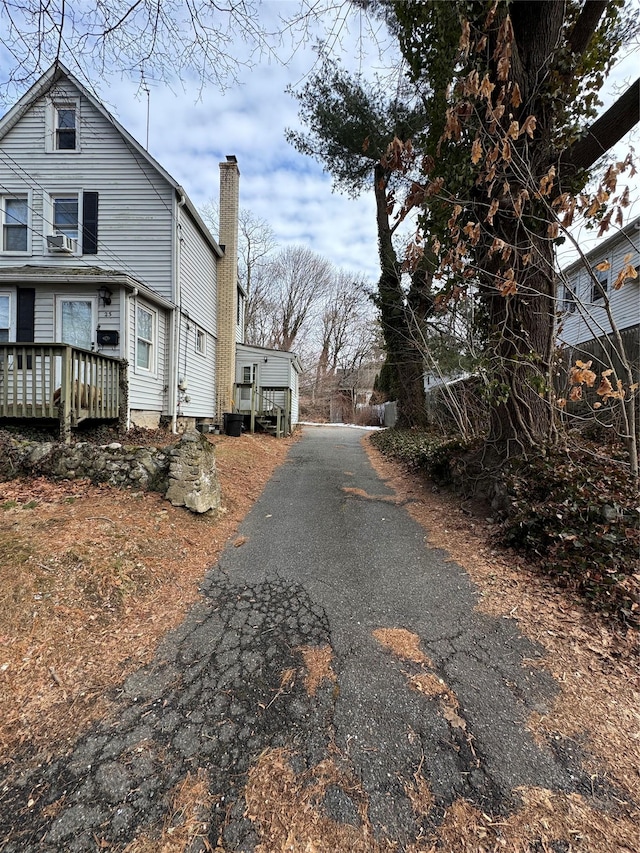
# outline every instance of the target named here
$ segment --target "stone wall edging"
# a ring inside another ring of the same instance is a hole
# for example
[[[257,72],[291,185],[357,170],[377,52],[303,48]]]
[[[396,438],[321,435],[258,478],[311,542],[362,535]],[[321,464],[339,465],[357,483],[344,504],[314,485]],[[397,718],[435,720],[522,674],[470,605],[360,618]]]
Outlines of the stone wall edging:
[[[131,487],[165,494],[174,505],[183,506],[200,513],[220,507],[220,490],[216,471],[213,445],[197,432],[187,431],[179,443],[165,448],[134,446],[113,442],[102,446],[83,441],[72,445],[51,441],[44,442],[17,439],[6,433],[1,436],[0,447],[0,480],[8,480],[23,476],[44,476],[53,480],[87,479],[95,484],[105,483],[118,487]]]

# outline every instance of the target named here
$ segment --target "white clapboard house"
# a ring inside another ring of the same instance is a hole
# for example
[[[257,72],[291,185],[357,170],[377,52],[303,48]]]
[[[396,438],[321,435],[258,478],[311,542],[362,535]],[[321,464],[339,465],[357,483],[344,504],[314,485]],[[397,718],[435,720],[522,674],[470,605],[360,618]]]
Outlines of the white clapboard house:
[[[613,368],[618,378],[623,378],[613,326],[619,332],[627,357],[632,364],[637,382],[640,363],[640,276],[632,277],[627,274],[633,270],[638,274],[640,262],[640,216],[606,238],[579,260],[564,269],[561,274],[559,289],[560,308],[558,340],[570,365],[577,361],[593,361],[593,368],[599,370]]]
[[[0,424],[15,419],[58,419],[64,434],[80,422],[119,419],[121,424],[154,427],[164,421],[177,430],[188,423],[222,424],[224,414],[236,410],[236,348],[241,341],[245,294],[237,279],[239,169],[233,155],[220,164],[220,233],[216,242],[184,190],[69,71],[57,62],[0,121],[0,207],[2,219],[0,254]],[[279,391],[278,402],[271,396],[265,424],[277,423],[286,432],[295,421],[291,406],[297,395],[297,372]],[[259,388],[253,388],[253,416],[249,406],[248,419],[254,427],[262,398]],[[290,406],[281,412],[280,401]]]

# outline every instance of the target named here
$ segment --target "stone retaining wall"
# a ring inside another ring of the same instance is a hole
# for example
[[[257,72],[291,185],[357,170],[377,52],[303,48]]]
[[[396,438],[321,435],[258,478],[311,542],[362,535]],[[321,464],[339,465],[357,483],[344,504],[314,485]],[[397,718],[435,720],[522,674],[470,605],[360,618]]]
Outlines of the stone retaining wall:
[[[132,446],[116,442],[105,445],[97,445],[85,442],[68,445],[57,442],[38,442],[18,439],[7,433],[2,433],[0,440],[0,479],[6,480],[24,476],[44,476],[55,480],[74,479],[87,479],[94,483],[107,483],[119,487],[131,487],[164,493],[173,505],[185,506],[195,512],[201,513],[220,507],[220,490],[215,464],[215,451],[213,445],[197,431],[191,430],[185,433],[178,444],[163,448]]]

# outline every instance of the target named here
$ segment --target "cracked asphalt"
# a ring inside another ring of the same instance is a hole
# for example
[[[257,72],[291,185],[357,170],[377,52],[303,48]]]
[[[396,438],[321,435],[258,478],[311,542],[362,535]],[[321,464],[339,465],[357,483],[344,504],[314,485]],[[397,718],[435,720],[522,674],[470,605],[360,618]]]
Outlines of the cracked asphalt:
[[[533,709],[543,713],[557,690],[549,674],[525,663],[540,656],[541,650],[518,634],[516,622],[476,612],[477,594],[466,573],[443,552],[426,546],[425,533],[402,506],[388,502],[390,491],[371,468],[357,429],[307,427],[240,527],[242,547],[229,546],[202,584],[202,597],[178,630],[165,637],[152,664],[131,675],[113,698],[115,712],[81,736],[71,752],[35,767],[28,749],[7,765],[0,789],[0,849],[7,852],[123,850],[128,843],[165,819],[174,787],[189,774],[205,770],[214,796],[208,843],[196,841],[189,853],[214,848],[220,839],[226,851],[253,851],[259,840],[242,796],[248,770],[266,748],[286,747],[295,755],[296,771],[312,768],[336,750],[366,793],[373,831],[405,848],[419,832],[434,827],[452,802],[462,796],[490,814],[506,813],[516,805],[518,786],[540,786],[562,791],[593,792],[594,780],[580,772],[580,748],[563,738],[539,747],[524,727]],[[448,717],[439,698],[410,689],[409,678],[425,668],[389,653],[372,634],[380,628],[401,628],[416,634],[437,675],[457,698],[456,714]],[[332,646],[335,682],[326,681],[312,697],[305,689],[303,676],[283,682],[283,672],[304,670],[300,647]],[[419,771],[428,782],[436,803],[427,817],[415,815],[405,789]],[[359,820],[349,792],[333,787],[323,807],[334,821],[348,823]]]

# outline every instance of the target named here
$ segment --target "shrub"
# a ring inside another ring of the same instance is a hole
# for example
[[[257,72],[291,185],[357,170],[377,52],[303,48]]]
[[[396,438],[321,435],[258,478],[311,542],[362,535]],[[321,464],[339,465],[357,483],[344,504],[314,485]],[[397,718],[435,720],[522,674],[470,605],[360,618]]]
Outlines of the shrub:
[[[515,464],[503,477],[502,485],[508,496],[498,537],[500,543],[524,550],[535,557],[540,569],[556,578],[559,583],[580,593],[596,608],[631,625],[640,625],[640,579],[638,560],[640,537],[637,490],[625,469],[611,460],[593,453],[586,462],[581,451],[562,454],[558,453]]]
[[[556,451],[531,459],[515,459],[494,481],[495,493],[500,496],[500,521],[495,539],[499,544],[525,552],[539,570],[553,578],[556,583],[577,593],[592,607],[629,626],[640,627],[640,512],[637,488],[624,465],[617,461],[615,449],[609,448],[606,456],[601,447],[582,438],[572,451]],[[461,489],[465,483],[455,474],[472,447],[459,440],[418,431],[393,429],[374,434],[371,441],[386,455],[396,458],[411,469],[425,473],[442,483],[455,482]]]
[[[413,470],[425,473],[437,482],[444,483],[452,483],[452,463],[467,446],[461,439],[444,437],[440,435],[414,430],[390,429],[373,434],[371,441],[382,453],[397,459]]]

